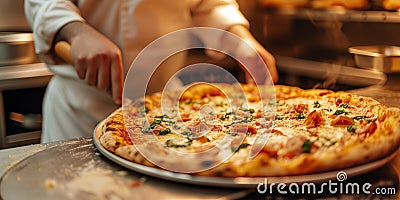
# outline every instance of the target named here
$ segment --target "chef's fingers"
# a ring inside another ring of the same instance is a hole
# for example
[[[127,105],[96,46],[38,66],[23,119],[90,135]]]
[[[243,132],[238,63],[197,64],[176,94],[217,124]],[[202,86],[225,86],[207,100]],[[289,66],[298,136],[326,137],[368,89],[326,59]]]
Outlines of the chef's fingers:
[[[261,49],[256,49],[257,52],[251,53],[253,54],[248,53],[244,53],[239,55],[240,59],[243,63],[239,63],[245,73],[245,79],[247,83],[251,83],[264,84],[270,83],[270,81],[276,82],[278,78],[276,69],[275,65],[275,61],[274,57],[265,50]]]
[[[123,73],[122,66],[121,55],[120,54],[116,54],[112,60],[111,67],[111,80],[112,94],[115,104],[120,105],[122,104],[122,99],[123,79]]]
[[[86,58],[84,57],[79,57],[75,60],[74,65],[76,70],[79,78],[82,79],[86,78],[85,77],[87,65],[86,67]]]
[[[261,57],[265,63],[271,76],[273,82],[276,83],[278,80],[278,74],[276,66],[276,61],[274,57],[269,52],[264,49],[262,49],[260,53],[259,53]]]
[[[109,88],[110,84],[110,69],[111,65],[110,60],[107,56],[103,56],[101,60],[101,64],[99,67],[97,81],[97,88],[103,90]]]
[[[87,61],[87,66],[85,78],[86,83],[91,86],[95,86],[97,81],[98,68],[100,63],[99,56],[90,56],[89,58],[88,56],[86,63]]]

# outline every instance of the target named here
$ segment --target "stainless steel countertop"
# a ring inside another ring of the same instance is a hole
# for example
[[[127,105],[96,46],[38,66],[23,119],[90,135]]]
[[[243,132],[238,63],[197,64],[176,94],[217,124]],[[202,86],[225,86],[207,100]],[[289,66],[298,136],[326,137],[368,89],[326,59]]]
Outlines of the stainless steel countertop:
[[[279,198],[284,199],[344,199],[348,198],[357,199],[375,198],[392,199],[399,199],[400,161],[400,155],[396,156],[392,161],[380,168],[365,174],[347,179],[347,182],[360,184],[369,183],[375,188],[394,188],[396,193],[391,195],[361,194],[335,194],[325,193],[317,195],[309,194],[284,195],[278,194],[259,194],[256,189],[249,189],[210,187],[179,183],[160,179],[145,175],[123,168],[104,157],[94,146],[92,138],[82,138],[69,141],[32,145],[8,149],[0,150],[0,174],[3,178],[0,184],[0,194],[3,199],[76,199],[127,199],[126,195],[131,199],[275,199]],[[397,77],[384,86],[373,86],[348,92],[372,97],[389,106],[399,106],[400,95],[397,84]],[[101,192],[90,195],[91,188],[100,189],[106,186],[100,185],[102,180],[109,189],[109,183],[119,185],[122,193],[111,196]],[[57,179],[64,177],[59,173],[60,166],[69,166],[63,171],[69,182],[74,181],[83,186],[70,189],[70,185]],[[96,179],[88,182],[86,174],[80,172],[88,172],[96,168]],[[107,179],[111,177],[120,177],[119,181]],[[7,181],[5,185],[3,181]]]
[[[248,194],[247,190],[242,190],[225,188],[205,187],[192,186],[187,184],[176,183],[163,180],[142,175],[133,171],[129,171],[122,167],[111,162],[100,154],[94,146],[91,138],[82,138],[64,142],[34,145],[4,150],[0,150],[0,172],[3,177],[1,184],[1,197],[5,199],[107,199],[112,199],[109,194],[113,193],[114,198],[119,199],[217,199],[225,197],[228,199],[236,199]],[[46,185],[49,181],[53,181],[55,186],[53,190]],[[108,193],[102,193],[99,189],[108,191]],[[138,186],[131,185],[140,182]],[[96,194],[90,193],[95,190]],[[115,187],[109,186],[111,184],[115,185]]]

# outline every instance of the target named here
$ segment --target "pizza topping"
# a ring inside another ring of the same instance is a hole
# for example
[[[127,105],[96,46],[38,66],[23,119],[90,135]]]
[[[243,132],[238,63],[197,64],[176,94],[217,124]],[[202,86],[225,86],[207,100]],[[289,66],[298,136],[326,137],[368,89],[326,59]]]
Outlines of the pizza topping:
[[[341,108],[348,108],[349,106],[349,104],[347,103],[342,103],[338,106]]]
[[[237,113],[233,112],[228,112],[224,114],[221,114],[223,115],[219,117],[219,119],[224,120],[229,119],[231,115],[235,115]]]
[[[190,121],[192,118],[190,114],[191,113],[185,113],[181,114],[181,116],[180,121],[185,122]]]
[[[309,114],[307,118],[304,122],[303,124],[308,128],[314,128],[318,126],[322,123],[323,120],[322,115],[321,113],[316,111],[315,109],[314,111],[313,111]]]
[[[322,105],[318,102],[320,101],[315,101],[314,104],[313,108],[320,108],[321,106]]]
[[[338,106],[343,103],[346,104],[351,101],[352,96],[351,94],[347,94],[340,97],[340,98],[336,100],[335,104],[337,105],[335,106]]]
[[[234,147],[231,148],[232,152],[237,152],[241,149],[243,148],[247,148],[250,144],[246,143],[241,143],[243,144],[238,145],[240,146]]]
[[[234,120],[238,120],[247,118],[252,117],[251,113],[249,116],[249,112],[248,112],[241,110],[235,110],[233,113],[233,118]]]
[[[252,114],[256,111],[255,110],[251,108],[249,109],[243,109],[244,112],[248,112],[248,113]]]
[[[196,138],[199,142],[204,143],[210,142],[210,139],[205,136],[201,136],[201,137]]]
[[[160,119],[156,119],[152,122],[150,126],[149,126],[144,129],[142,129],[142,132],[149,132],[162,122],[162,118]]]
[[[299,113],[296,118],[297,119],[302,119],[306,118],[304,114],[303,113]]]
[[[200,133],[206,131],[210,130],[211,129],[210,126],[203,122],[199,119],[197,119],[192,122],[192,123],[188,125],[188,129],[192,132]]]
[[[257,129],[253,126],[248,124],[235,124],[231,126],[231,132],[242,133],[248,133],[255,134],[257,133]]]
[[[332,93],[331,91],[322,91],[324,92],[320,92],[319,95],[320,96],[322,96]]]
[[[365,116],[356,116],[352,118],[355,120],[362,120],[368,118]]]
[[[311,128],[307,128],[307,132],[308,132],[310,136],[318,136],[318,128],[314,127],[316,128],[312,127]]]
[[[215,126],[214,124],[211,130],[212,131],[222,131],[223,129],[224,128],[220,125],[216,124]]]
[[[302,113],[307,110],[308,110],[308,105],[306,104],[298,104],[294,106],[294,110],[298,113]]]
[[[250,116],[250,118],[246,116],[244,119],[233,121],[229,124],[224,126],[226,127],[231,126],[235,124],[248,123],[254,120],[254,117],[252,116]]]
[[[302,146],[302,151],[305,153],[310,153],[311,151],[312,142],[308,139],[306,140],[305,140]]]
[[[332,120],[330,124],[331,126],[340,125],[350,125],[354,123],[354,120],[351,118],[346,116],[340,115],[338,116],[334,119]]]
[[[192,139],[196,137],[196,133],[191,131],[184,131],[180,134],[184,136],[185,136],[189,139]]]
[[[168,127],[166,128],[163,130],[161,130],[160,133],[159,131],[157,135],[166,135],[170,133],[171,133],[170,127],[169,129]]]
[[[338,115],[345,114],[346,115],[350,113],[342,109],[339,109],[335,111],[334,114],[334,115]]]
[[[254,117],[257,118],[257,119],[262,117],[263,115],[262,111],[260,110],[259,110],[255,113]]]
[[[144,106],[145,107],[141,107],[140,110],[140,114],[141,116],[145,116],[145,114],[149,111],[148,107]]]
[[[274,128],[274,129],[271,130],[271,133],[274,133],[280,135],[284,135],[282,131],[279,130]]]
[[[165,143],[167,147],[178,148],[182,148],[190,146],[192,143],[194,141],[186,138],[178,138],[176,139],[170,139],[165,142]]]
[[[313,144],[312,146],[315,147],[313,146],[320,147],[330,147],[336,144],[338,140],[341,140],[338,138],[331,137],[328,135],[321,136],[323,135],[320,136],[316,138],[317,139],[312,141],[310,140]]]
[[[261,151],[267,153],[267,155],[273,158],[277,158],[279,149],[282,149],[282,141],[276,140],[278,141],[274,141],[275,137],[274,139],[270,139],[264,146]]]
[[[337,106],[338,106],[344,101],[341,99],[337,99],[335,103],[336,105]]]
[[[348,126],[347,127],[347,131],[350,132],[355,132],[356,130],[356,126],[354,122],[353,124],[352,124]]]
[[[377,126],[376,122],[374,122],[367,124],[367,125],[355,130],[355,133],[360,134],[364,134],[364,136],[368,137],[370,135],[374,133],[377,128]]]
[[[278,153],[283,157],[287,158],[291,158],[300,154],[303,153],[303,146],[306,140],[307,140],[306,136],[302,135],[292,135],[294,136],[290,137],[286,140],[285,147],[285,148],[280,150]]]

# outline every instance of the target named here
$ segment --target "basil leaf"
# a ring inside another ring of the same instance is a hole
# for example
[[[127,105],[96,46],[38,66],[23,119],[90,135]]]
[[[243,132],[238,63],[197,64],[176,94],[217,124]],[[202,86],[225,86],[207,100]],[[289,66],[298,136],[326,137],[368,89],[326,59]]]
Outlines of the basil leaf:
[[[306,140],[305,141],[302,146],[302,151],[305,153],[310,153],[311,151],[312,142],[308,139]]]
[[[170,139],[165,142],[165,143],[167,147],[180,148],[182,148],[190,146],[192,144],[192,140],[188,140],[185,144],[175,144],[172,139]]]
[[[344,108],[348,108],[349,104],[347,103],[341,103],[339,106],[339,107]]]
[[[240,149],[248,147],[250,144],[246,143],[242,143],[241,145],[237,147],[233,147],[231,148],[232,152],[238,152]]]
[[[355,132],[356,128],[356,126],[354,123],[348,126],[347,127],[347,131],[350,132]]]
[[[158,133],[158,135],[166,135],[170,133],[171,133],[171,129],[167,127],[168,128],[166,128]]]
[[[146,107],[142,107],[141,109],[140,107],[140,112],[141,116],[146,116],[144,115],[148,112],[148,108]]]
[[[321,106],[319,102],[317,101],[315,101],[314,104],[314,108],[320,108]]]
[[[155,119],[157,120],[154,120],[152,124],[148,127],[144,129],[142,129],[142,132],[148,132],[153,129],[156,127],[154,126],[156,126],[162,122],[163,121],[159,119]]]
[[[345,114],[346,115],[350,113],[345,111],[346,110],[339,109],[335,111],[334,115],[338,115]]]
[[[299,116],[296,117],[296,119],[303,119],[307,117],[302,113],[301,113],[297,115]]]
[[[368,117],[364,116],[356,116],[352,118],[355,120],[362,120]]]

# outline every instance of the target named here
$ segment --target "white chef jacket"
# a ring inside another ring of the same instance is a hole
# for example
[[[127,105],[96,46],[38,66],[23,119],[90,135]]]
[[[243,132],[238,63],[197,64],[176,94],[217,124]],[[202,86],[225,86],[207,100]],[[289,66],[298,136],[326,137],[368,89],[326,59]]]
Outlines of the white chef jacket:
[[[77,0],[73,1],[65,0],[25,0],[25,13],[32,28],[35,42],[35,50],[43,62],[47,63],[55,75],[49,83],[45,96],[43,108],[43,125],[42,142],[47,142],[87,136],[91,135],[97,123],[103,119],[118,107],[113,104],[111,95],[105,91],[101,91],[92,86],[88,86],[84,81],[79,79],[73,67],[57,63],[50,50],[57,31],[67,23],[75,21],[82,21],[89,24],[110,39],[121,49],[124,71],[128,70],[133,60],[146,45],[163,35],[181,29],[191,27],[212,27],[226,30],[234,24],[241,24],[248,27],[248,23],[238,9],[236,1],[232,0]],[[209,38],[205,35],[199,35],[202,42],[212,44],[216,48],[219,42],[218,37]],[[179,66],[178,62],[183,62],[183,56],[171,62],[172,70],[178,70],[172,66]],[[176,41],[175,45],[187,45],[188,41]],[[171,44],[166,44],[159,49],[167,48]],[[148,69],[144,65],[139,71]]]

